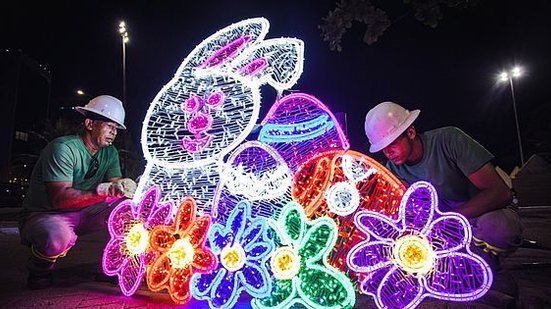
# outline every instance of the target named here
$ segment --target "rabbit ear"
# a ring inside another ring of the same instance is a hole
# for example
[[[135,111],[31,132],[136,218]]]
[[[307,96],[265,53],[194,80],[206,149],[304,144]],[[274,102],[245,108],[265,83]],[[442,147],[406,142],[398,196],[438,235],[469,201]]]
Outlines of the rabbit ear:
[[[259,84],[267,83],[279,91],[290,88],[296,83],[301,74],[303,69],[304,53],[304,44],[302,40],[291,38],[279,38],[277,39],[270,39],[259,43],[252,47],[247,49],[244,53],[232,61],[233,62],[229,65],[241,75],[250,77],[254,81]]]
[[[193,50],[185,59],[177,71],[176,76],[187,75],[198,69],[219,67],[223,66],[240,54],[245,48],[263,40],[267,33],[269,28],[269,21],[263,18],[252,18],[228,26],[218,31],[206,39]]]

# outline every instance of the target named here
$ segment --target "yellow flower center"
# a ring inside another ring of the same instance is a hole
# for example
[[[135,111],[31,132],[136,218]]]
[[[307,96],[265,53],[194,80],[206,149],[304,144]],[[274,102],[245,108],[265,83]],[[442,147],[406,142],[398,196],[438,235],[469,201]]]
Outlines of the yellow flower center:
[[[392,250],[393,250],[393,256],[394,262],[407,272],[415,275],[424,275],[432,269],[436,256],[428,240],[417,235],[406,235],[396,240]]]
[[[301,258],[293,248],[289,246],[285,246],[277,249],[272,256],[270,263],[275,278],[284,280],[293,278],[299,272],[300,268],[300,264]]]
[[[227,245],[222,251],[220,256],[221,258],[221,262],[224,267],[230,271],[236,271],[240,269],[244,266],[246,258],[245,251],[239,243],[235,243],[233,246]]]
[[[167,254],[170,260],[171,266],[174,268],[184,268],[191,263],[192,263],[194,254],[194,249],[188,238],[177,239],[169,250]]]
[[[144,227],[142,223],[138,223],[133,226],[128,232],[125,237],[125,243],[128,250],[131,254],[136,255],[140,254],[145,252],[147,248],[149,239],[148,231]]]

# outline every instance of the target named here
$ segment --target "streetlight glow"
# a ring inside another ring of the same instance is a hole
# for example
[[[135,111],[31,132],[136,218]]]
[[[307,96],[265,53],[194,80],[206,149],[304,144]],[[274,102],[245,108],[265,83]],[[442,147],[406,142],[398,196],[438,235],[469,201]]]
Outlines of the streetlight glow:
[[[119,24],[119,33],[121,37],[122,49],[122,61],[123,89],[123,101],[122,99],[123,104],[126,104],[126,45],[129,41],[129,36],[127,28],[125,21],[121,21]]]
[[[76,92],[76,94],[80,96],[84,96],[85,94],[85,92],[81,89],[77,89]]]
[[[521,76],[522,74],[522,68],[516,66],[508,72],[504,71],[499,76],[499,82],[509,82],[511,93],[513,108],[517,134],[521,166],[524,165],[524,157],[522,143],[519,123],[515,97],[514,87],[513,80]]]

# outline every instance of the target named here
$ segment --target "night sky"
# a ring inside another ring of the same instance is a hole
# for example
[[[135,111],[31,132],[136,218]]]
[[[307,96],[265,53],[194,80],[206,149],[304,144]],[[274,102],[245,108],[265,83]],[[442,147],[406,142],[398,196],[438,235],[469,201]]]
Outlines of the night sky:
[[[314,95],[327,104],[333,112],[342,111],[348,113],[348,132],[352,148],[367,154],[368,144],[363,131],[364,114],[379,102],[391,100],[411,109],[421,108],[421,115],[415,126],[421,131],[448,125],[458,126],[479,141],[497,156],[497,163],[509,171],[519,159],[511,97],[509,87],[495,83],[500,70],[521,64],[527,73],[515,84],[516,96],[526,159],[537,151],[551,151],[549,127],[551,110],[551,6],[550,1],[479,1],[478,6],[467,10],[444,10],[444,18],[435,30],[425,26],[410,15],[392,26],[375,45],[369,46],[361,41],[365,28],[364,24],[354,24],[343,39],[343,52],[330,51],[318,28],[324,16],[336,6],[334,1],[140,1],[112,2],[102,1],[22,2],[1,4],[1,36],[2,52],[7,49],[19,49],[48,67],[52,73],[52,106],[75,99],[75,90],[81,88],[91,95],[107,94],[122,97],[121,41],[118,32],[119,21],[124,19],[128,26],[131,41],[127,47],[127,125],[137,144],[146,109],[159,90],[169,81],[184,58],[201,41],[219,29],[246,18],[264,16],[272,23],[267,38],[287,36],[302,39],[305,43],[304,72],[294,89]],[[262,118],[273,102],[276,93],[268,87],[263,87]]]

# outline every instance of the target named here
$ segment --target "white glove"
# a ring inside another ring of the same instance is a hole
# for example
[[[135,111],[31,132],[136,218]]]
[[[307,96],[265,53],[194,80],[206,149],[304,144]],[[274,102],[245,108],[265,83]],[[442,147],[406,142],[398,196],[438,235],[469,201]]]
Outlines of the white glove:
[[[96,193],[101,196],[116,197],[125,196],[129,198],[133,198],[137,185],[132,179],[128,178],[124,178],[114,182],[107,182],[98,184],[96,189]]]
[[[123,195],[127,197],[128,198],[133,198],[135,192],[137,188],[137,185],[135,181],[129,178],[124,178],[120,180],[119,179],[116,183],[122,188]]]

